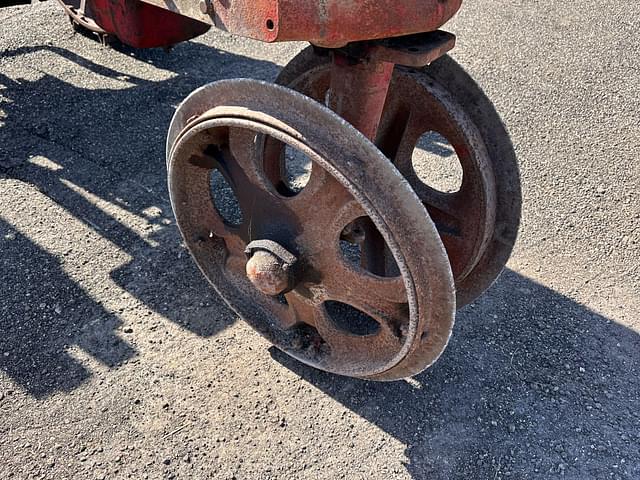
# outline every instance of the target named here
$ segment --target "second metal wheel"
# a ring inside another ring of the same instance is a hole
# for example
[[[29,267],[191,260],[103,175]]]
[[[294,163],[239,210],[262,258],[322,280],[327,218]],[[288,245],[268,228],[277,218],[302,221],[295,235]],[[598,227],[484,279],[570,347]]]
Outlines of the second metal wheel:
[[[494,282],[506,264],[514,245],[519,225],[521,198],[519,172],[515,155],[509,136],[493,106],[478,86],[460,66],[447,55],[421,70],[396,66],[387,97],[376,143],[409,182],[435,222],[450,259],[456,286],[458,308],[472,302]],[[422,180],[413,163],[413,155],[420,138],[428,132],[448,141],[458,158],[463,172],[458,191],[444,193]],[[311,46],[296,56],[282,71],[276,81],[326,104],[328,100],[332,63],[330,54],[319,54]],[[273,165],[270,170],[277,170],[279,166]],[[379,257],[385,253],[379,249]]]

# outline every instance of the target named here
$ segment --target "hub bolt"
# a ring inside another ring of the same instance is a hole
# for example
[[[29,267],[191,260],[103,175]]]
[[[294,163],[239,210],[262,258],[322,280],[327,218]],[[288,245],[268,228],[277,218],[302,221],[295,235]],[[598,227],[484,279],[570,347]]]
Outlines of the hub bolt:
[[[275,296],[286,292],[292,289],[293,285],[293,267],[297,261],[296,257],[276,242],[269,240],[260,240],[251,242],[246,248],[245,252],[249,258],[246,265],[246,273],[248,278],[257,289],[266,295]]]

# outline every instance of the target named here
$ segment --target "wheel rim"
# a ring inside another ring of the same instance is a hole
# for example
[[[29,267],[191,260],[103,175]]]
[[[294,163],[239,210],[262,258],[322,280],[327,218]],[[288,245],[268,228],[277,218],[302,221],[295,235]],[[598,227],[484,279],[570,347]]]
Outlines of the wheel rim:
[[[490,286],[503,268],[513,247],[519,223],[520,207],[519,175],[514,153],[507,134],[496,112],[477,86],[460,67],[447,56],[422,71],[399,67],[395,70],[377,137],[376,143],[411,184],[437,226],[451,262],[457,291],[457,304],[459,308],[471,302]],[[422,181],[415,172],[412,161],[413,152],[421,135],[427,132],[435,132],[446,138],[453,147],[463,170],[462,184],[456,193],[439,192]],[[276,81],[324,103],[330,83],[330,57],[316,55],[312,49],[306,49],[287,65]],[[483,112],[470,111],[468,106],[482,104]]]
[[[244,319],[277,346],[305,363],[339,374],[391,380],[416,373],[433,362],[447,344],[453,321],[454,297],[450,267],[435,227],[408,185],[370,142],[329,110],[292,91],[253,80],[219,81],[193,93],[179,109],[170,130],[168,149],[170,194],[176,217],[186,243],[202,271],[230,305]],[[247,243],[256,239],[269,239],[297,256],[295,285],[278,299],[260,293],[245,275]],[[370,218],[383,236],[401,275],[390,278],[380,277],[346,261],[338,245],[345,226],[360,217]],[[295,196],[280,194],[262,167],[267,156],[255,143],[266,137],[305,154],[313,163],[309,183]],[[210,196],[210,171],[220,170],[237,197],[244,221],[237,223],[226,221]],[[355,307],[377,323],[377,328],[358,330],[362,325],[347,318],[338,319],[332,302]],[[410,256],[416,242],[428,244],[429,258]],[[416,237],[398,234],[417,222]],[[207,111],[192,115],[195,104]],[[375,178],[363,164],[376,168]]]

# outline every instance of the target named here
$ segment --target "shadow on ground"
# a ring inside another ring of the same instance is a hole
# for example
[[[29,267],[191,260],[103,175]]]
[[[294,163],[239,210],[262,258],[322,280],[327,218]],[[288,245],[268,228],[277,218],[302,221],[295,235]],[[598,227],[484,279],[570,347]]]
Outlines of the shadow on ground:
[[[108,54],[131,56],[173,75],[167,80],[149,81],[95,63],[66,49],[48,46],[3,51],[3,59],[44,51],[74,63],[87,79],[97,75],[111,79],[124,79],[130,87],[118,89],[83,88],[46,73],[36,81],[10,78],[0,73],[2,123],[0,127],[0,174],[33,185],[78,219],[132,257],[133,261],[110,273],[114,281],[153,310],[200,336],[210,337],[234,322],[236,317],[211,290],[181,245],[181,239],[174,224],[167,193],[164,148],[167,128],[176,105],[195,88],[217,79],[247,75],[250,71],[265,78],[274,78],[278,70],[275,64],[238,56],[197,43],[189,42],[177,46],[170,54],[160,49],[136,51],[117,44]],[[59,260],[19,233],[0,218],[0,231],[13,239],[2,243],[3,267],[0,277],[4,286],[0,325],[0,368],[30,394],[43,397],[60,390],[67,391],[78,386],[91,374],[65,350],[75,344],[111,368],[135,355],[135,350],[118,338],[115,331],[121,324],[116,315],[107,312],[65,274]],[[153,232],[145,238],[100,206],[100,202],[113,205],[145,220]],[[60,310],[74,313],[66,318],[37,311],[41,305],[60,305]],[[88,339],[83,336],[87,323],[100,318],[100,330],[90,329],[101,338]],[[46,163],[27,161],[36,157],[45,157]]]
[[[566,297],[512,271],[506,271],[490,291],[473,304],[459,312],[451,343],[435,366],[415,378],[416,382],[374,383],[330,375],[302,365],[272,347],[271,353],[275,359],[350,409],[406,444],[407,468],[416,479],[477,478],[525,478],[522,473],[533,465],[539,478],[639,478],[640,466],[633,463],[640,440],[640,377],[632,372],[640,372],[640,337],[638,333],[613,322]]]
[[[3,300],[0,304],[0,368],[16,382],[34,396],[41,397],[55,390],[69,391],[76,387],[90,376],[90,372],[68,353],[69,347],[78,346],[106,366],[113,368],[134,356],[135,350],[113,333],[122,323],[115,314],[108,311],[84,292],[62,269],[60,260],[37,246],[29,239],[13,230],[10,225],[0,219],[1,257],[0,280]]]

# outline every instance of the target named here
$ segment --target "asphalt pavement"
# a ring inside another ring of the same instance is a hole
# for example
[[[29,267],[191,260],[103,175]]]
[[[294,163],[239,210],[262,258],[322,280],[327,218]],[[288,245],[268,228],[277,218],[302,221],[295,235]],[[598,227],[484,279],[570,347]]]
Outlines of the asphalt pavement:
[[[304,366],[273,349],[229,310],[200,274],[182,244],[168,200],[164,153],[165,135],[175,106],[192,90],[216,79],[246,77],[271,81],[304,44],[266,45],[214,31],[167,51],[102,46],[92,38],[75,33],[55,1],[0,9],[0,478],[439,479],[640,479],[640,3],[635,0],[576,0],[571,2],[491,0],[467,3],[447,28],[459,37],[453,55],[480,84],[496,106],[512,136],[520,164],[523,189],[523,214],[519,240],[505,273],[485,295],[459,312],[450,347],[433,367],[410,381],[375,383],[334,376]]]

